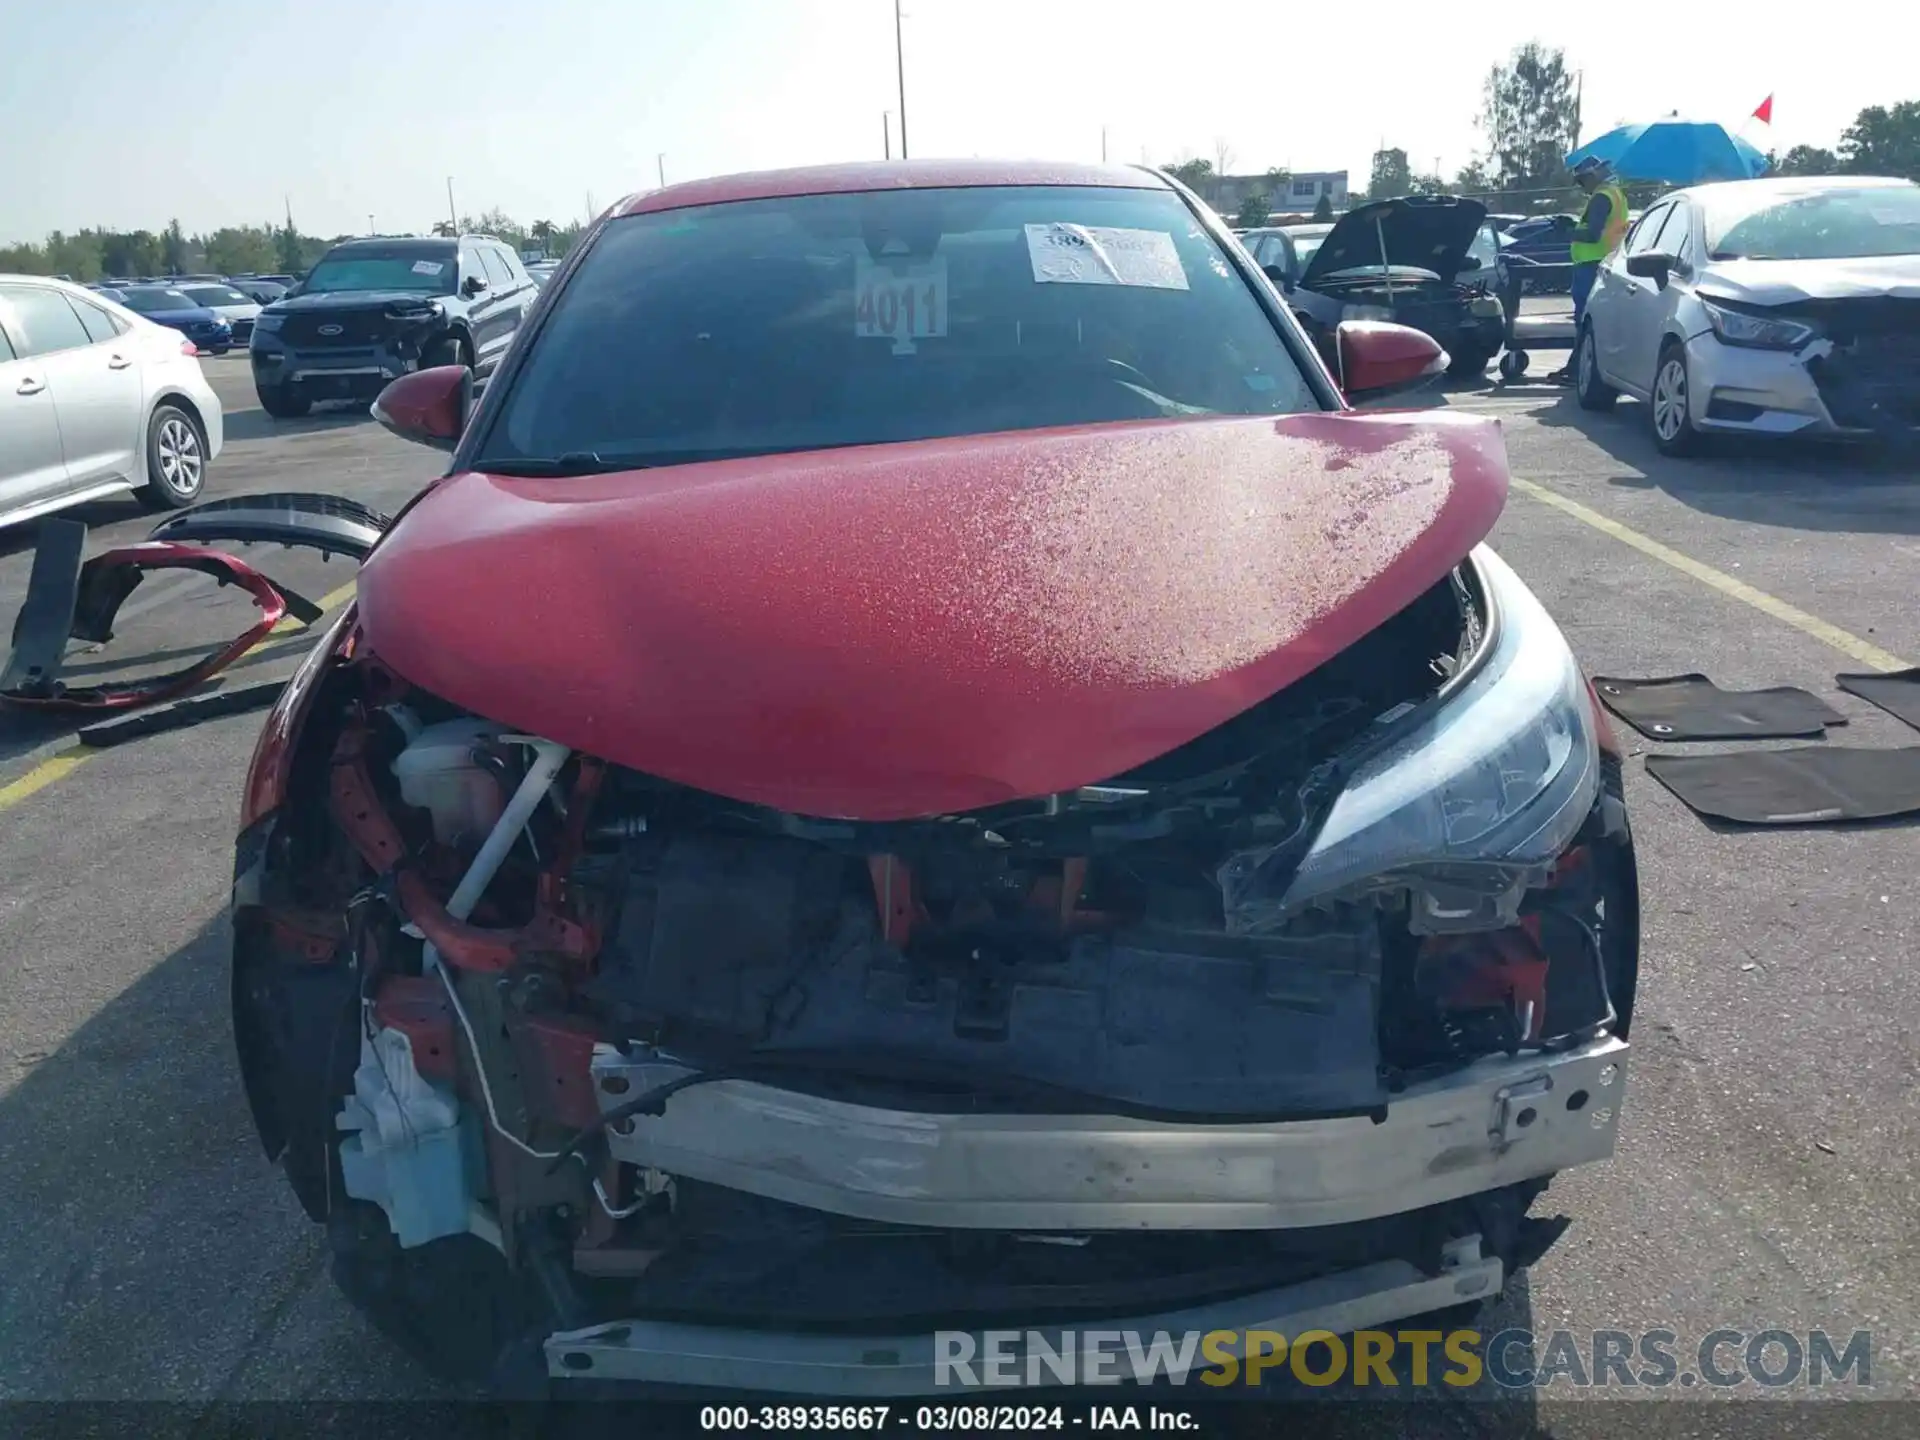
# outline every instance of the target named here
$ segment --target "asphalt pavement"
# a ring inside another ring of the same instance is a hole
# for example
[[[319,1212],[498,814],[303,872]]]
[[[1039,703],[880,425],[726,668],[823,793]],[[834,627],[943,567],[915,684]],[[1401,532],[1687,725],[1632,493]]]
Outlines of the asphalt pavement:
[[[430,1395],[433,1387],[334,1296],[318,1237],[256,1147],[236,1077],[227,1016],[225,904],[239,782],[260,718],[241,715],[72,760],[60,733],[0,717],[0,1399],[172,1399],[191,1409],[240,1400]],[[1920,997],[1909,970],[1920,949],[1920,827],[1888,825],[1743,832],[1707,826],[1644,773],[1645,742],[1622,729],[1644,887],[1644,965],[1619,1155],[1612,1164],[1562,1178],[1535,1209],[1572,1216],[1572,1229],[1538,1266],[1514,1281],[1482,1329],[1676,1331],[1681,1352],[1714,1329],[1873,1332],[1872,1395],[1920,1398],[1920,1234],[1914,1223]],[[1525,381],[1431,398],[1502,418],[1517,484],[1493,543],[1553,611],[1589,672],[1644,676],[1703,670],[1724,686],[1796,684],[1823,696],[1850,721],[1827,744],[1920,744],[1914,731],[1833,686],[1834,672],[1920,658],[1920,484],[1910,466],[1817,447],[1744,448],[1679,462],[1657,456],[1639,406],[1589,416],[1564,391]],[[205,362],[227,409],[228,449],[210,471],[211,494],[280,489],[334,489],[391,510],[437,470],[441,457],[390,438],[357,411],[275,423],[255,408],[242,357]],[[180,647],[241,628],[245,602],[226,595],[187,607],[158,604],[128,623],[127,638]],[[1513,1408],[1452,1405],[1437,1420],[1401,1415],[1381,1433],[1513,1431]],[[347,579],[341,565],[276,551],[262,566],[318,599]],[[17,605],[30,562],[31,534],[0,532],[0,615]],[[140,538],[151,521],[129,502],[87,508],[96,540]],[[1555,1436],[1624,1434],[1617,1412],[1572,1406],[1544,1425]],[[1693,1434],[1751,1434],[1740,1411],[1698,1410]],[[305,642],[294,635],[260,673],[288,664]],[[1675,1383],[1664,1396],[1694,1401],[1711,1389]]]

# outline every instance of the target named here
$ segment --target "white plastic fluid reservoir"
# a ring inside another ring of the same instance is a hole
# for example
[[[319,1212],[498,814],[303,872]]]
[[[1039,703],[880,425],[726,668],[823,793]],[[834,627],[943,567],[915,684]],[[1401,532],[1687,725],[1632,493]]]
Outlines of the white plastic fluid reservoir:
[[[476,845],[493,829],[505,805],[502,782],[472,758],[476,744],[499,734],[499,727],[482,719],[466,718],[425,726],[395,759],[392,768],[405,803],[430,812],[437,841],[450,846]]]

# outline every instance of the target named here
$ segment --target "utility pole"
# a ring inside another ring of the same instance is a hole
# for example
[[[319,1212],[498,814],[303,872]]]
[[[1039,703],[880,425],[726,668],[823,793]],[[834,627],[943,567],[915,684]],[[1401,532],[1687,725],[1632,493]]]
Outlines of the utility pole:
[[[901,20],[901,0],[894,0],[896,28],[896,57],[898,88],[898,99],[903,160],[908,158],[907,117],[904,94],[904,59]]]
[[[449,218],[453,231],[457,234],[459,230],[459,221],[454,201],[451,176],[447,180],[447,194],[449,206]]]
[[[595,211],[593,198],[590,191],[586,193],[586,214],[585,219],[587,224],[591,225],[595,217]]]
[[[1107,127],[1103,125],[1101,131],[1101,159],[1103,164],[1107,163],[1108,157],[1108,147],[1107,140],[1108,138]]]
[[[883,111],[883,158],[891,159],[891,111]]]
[[[665,188],[666,182],[664,176],[664,152],[657,153],[657,171],[660,187]]]
[[[369,236],[376,235],[373,213],[369,213],[368,217],[369,223],[368,232]]]
[[[1572,148],[1579,148],[1582,124],[1583,70],[1576,72],[1576,93],[1573,124]]]

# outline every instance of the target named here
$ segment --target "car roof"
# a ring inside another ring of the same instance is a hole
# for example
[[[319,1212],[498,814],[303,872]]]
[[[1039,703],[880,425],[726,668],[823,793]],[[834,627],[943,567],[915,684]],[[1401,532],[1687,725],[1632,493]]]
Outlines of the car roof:
[[[1095,187],[1121,189],[1171,189],[1169,182],[1151,168],[1067,162],[976,160],[906,160],[850,163],[743,173],[686,182],[627,197],[613,208],[621,216],[735,201],[899,189],[1022,186]]]
[[[1835,190],[1866,189],[1915,188],[1915,181],[1897,177],[1832,175],[1814,176],[1774,177],[1710,183],[1682,190],[1660,197],[1662,201],[1678,198],[1701,201],[1709,204],[1730,199],[1785,199]]]

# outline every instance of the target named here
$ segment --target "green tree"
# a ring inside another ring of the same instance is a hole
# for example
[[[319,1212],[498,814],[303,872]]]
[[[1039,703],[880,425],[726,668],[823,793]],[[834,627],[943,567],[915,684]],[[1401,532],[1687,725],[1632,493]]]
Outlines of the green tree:
[[[1398,148],[1376,150],[1373,156],[1367,193],[1369,200],[1388,199],[1409,194],[1413,187],[1413,179],[1406,151]]]
[[[160,236],[161,264],[168,274],[178,274],[189,270],[189,259],[187,243],[179,221],[177,218],[171,220]]]
[[[78,283],[99,279],[105,273],[102,262],[102,236],[97,232],[84,230],[72,236],[56,231],[49,234],[45,247],[45,268],[43,273],[67,276]]]
[[[1841,135],[1838,154],[1848,173],[1893,176],[1920,180],[1920,101],[1903,101],[1889,109],[1883,106],[1872,106],[1862,109],[1851,126]]]
[[[1324,192],[1319,196],[1312,213],[1313,221],[1321,223],[1333,222],[1334,218],[1334,212],[1330,195]]]
[[[144,229],[130,232],[81,232],[96,234],[104,273],[119,276],[153,275],[167,272],[165,253],[161,238]]]
[[[1506,64],[1493,66],[1485,82],[1481,124],[1486,136],[1488,153],[1500,188],[1511,190],[1543,190],[1560,188],[1569,183],[1563,156],[1573,148],[1578,127],[1578,103],[1573,76],[1568,72],[1563,51],[1531,41],[1516,48]]]
[[[274,240],[265,227],[223,227],[206,239],[205,258],[208,269],[221,274],[270,272],[274,267],[278,253]]]
[[[436,221],[432,227],[432,233],[436,236],[449,239],[459,233],[453,221]]]
[[[534,244],[544,252],[550,251],[556,229],[550,220],[542,219],[534,222],[529,231],[530,237]]]
[[[1245,229],[1258,227],[1266,222],[1272,213],[1269,199],[1263,194],[1255,191],[1247,194],[1242,200],[1235,217],[1234,223],[1236,227]]]
[[[1803,144],[1794,146],[1782,157],[1768,156],[1773,161],[1769,173],[1788,176],[1823,176],[1841,173],[1842,167],[1840,159],[1832,150]]]
[[[1476,158],[1460,168],[1453,183],[1454,193],[1478,197],[1493,194],[1497,189],[1484,163]]]
[[[1207,159],[1195,157],[1163,167],[1168,173],[1195,191],[1201,191],[1215,176],[1213,163]]]
[[[305,267],[305,243],[289,213],[286,222],[274,232],[276,263],[283,273],[302,273]]]

